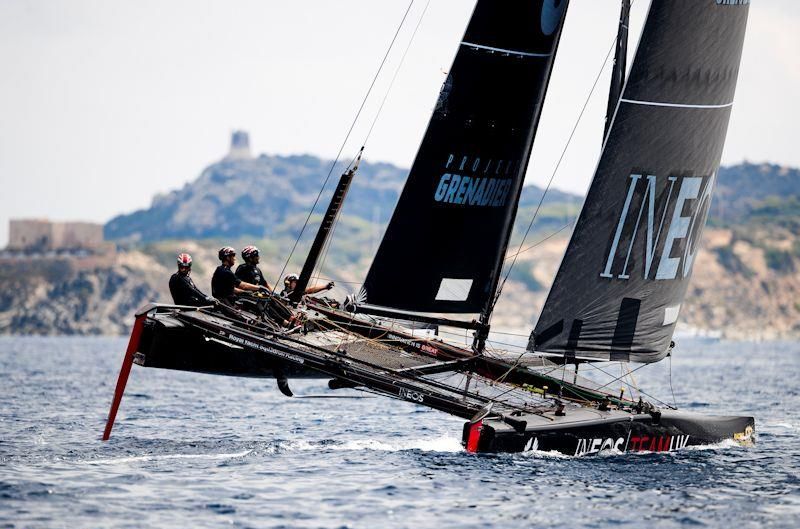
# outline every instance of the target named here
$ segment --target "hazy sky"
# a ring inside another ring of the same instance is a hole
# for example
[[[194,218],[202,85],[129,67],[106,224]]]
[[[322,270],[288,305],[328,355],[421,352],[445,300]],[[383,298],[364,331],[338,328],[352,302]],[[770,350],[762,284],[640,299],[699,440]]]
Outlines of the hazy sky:
[[[106,221],[114,215],[148,206],[153,195],[180,187],[197,176],[204,167],[225,154],[232,129],[249,130],[254,151],[275,154],[310,153],[331,158],[336,153],[409,0],[208,1],[0,0],[0,247],[6,244],[9,217],[47,217],[59,220]],[[800,166],[797,130],[800,120],[797,102],[800,87],[800,2],[790,0],[753,0],[742,67],[723,162],[764,161]],[[368,146],[366,158],[409,167],[475,2],[466,0],[432,0]],[[614,37],[619,0],[572,0],[527,180],[543,185],[549,178]],[[609,78],[604,74],[555,179],[555,187],[584,193],[597,160]],[[416,0],[382,78],[345,153],[352,155],[359,146],[427,0]],[[631,55],[649,2],[634,0]]]

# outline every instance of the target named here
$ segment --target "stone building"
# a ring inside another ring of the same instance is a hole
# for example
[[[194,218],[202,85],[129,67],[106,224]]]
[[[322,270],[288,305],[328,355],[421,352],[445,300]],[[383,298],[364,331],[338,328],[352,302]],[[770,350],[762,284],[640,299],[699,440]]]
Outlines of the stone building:
[[[226,159],[251,159],[252,156],[250,148],[249,135],[246,131],[237,130],[232,132],[230,149]]]
[[[100,224],[84,222],[54,222],[44,219],[11,219],[9,227],[9,237],[8,250],[42,251],[61,250],[75,250],[79,249],[96,250],[103,246],[103,226]]]

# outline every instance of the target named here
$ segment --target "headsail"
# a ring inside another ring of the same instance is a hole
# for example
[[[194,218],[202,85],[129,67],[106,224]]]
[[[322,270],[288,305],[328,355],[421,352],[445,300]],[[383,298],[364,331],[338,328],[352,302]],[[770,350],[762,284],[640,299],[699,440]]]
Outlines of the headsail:
[[[747,1],[693,0],[653,0],[647,17],[641,40],[595,174],[563,260],[528,346],[529,350],[573,357],[603,360],[658,361],[666,355],[685,293],[709,208],[714,181],[718,169],[735,90],[748,11]]]
[[[566,10],[568,0],[479,0],[446,80],[406,184],[367,277],[362,295],[367,303],[417,312],[479,313],[486,307],[495,289],[516,211],[528,160]]]

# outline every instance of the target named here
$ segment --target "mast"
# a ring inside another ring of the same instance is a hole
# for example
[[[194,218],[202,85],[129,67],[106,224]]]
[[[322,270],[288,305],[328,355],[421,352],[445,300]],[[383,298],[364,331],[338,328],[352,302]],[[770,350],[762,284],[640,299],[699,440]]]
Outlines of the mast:
[[[332,231],[334,224],[343,204],[351,183],[360,163],[364,147],[362,147],[353,166],[342,174],[340,178],[314,240],[299,277],[297,286],[288,298],[295,303],[300,301],[307,287],[320,255]]]
[[[627,48],[630,8],[631,4],[630,0],[621,0],[621,9],[612,74],[611,78],[607,108],[604,127],[603,142],[606,139],[611,122],[622,92],[625,81],[627,54]]]

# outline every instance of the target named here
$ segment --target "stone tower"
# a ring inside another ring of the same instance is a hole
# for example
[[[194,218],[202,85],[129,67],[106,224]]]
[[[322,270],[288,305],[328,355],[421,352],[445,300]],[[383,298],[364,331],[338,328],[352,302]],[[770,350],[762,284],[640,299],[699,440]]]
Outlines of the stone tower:
[[[248,159],[252,158],[249,141],[249,134],[245,131],[237,130],[232,132],[230,149],[227,158],[230,159]]]

